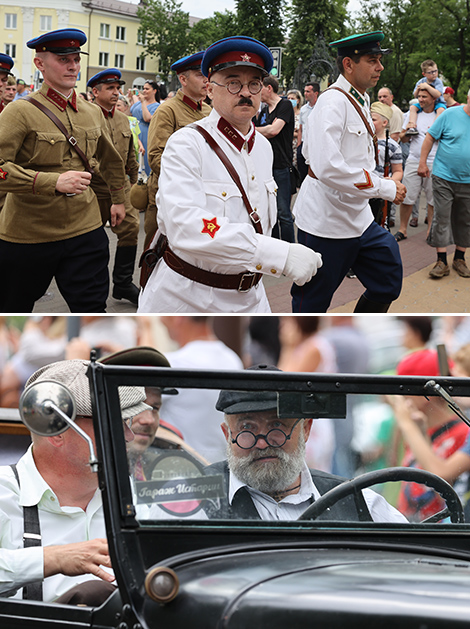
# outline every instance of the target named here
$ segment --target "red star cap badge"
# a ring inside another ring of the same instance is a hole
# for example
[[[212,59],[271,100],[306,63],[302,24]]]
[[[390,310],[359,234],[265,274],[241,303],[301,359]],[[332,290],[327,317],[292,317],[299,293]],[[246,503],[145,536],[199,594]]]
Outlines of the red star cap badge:
[[[216,233],[220,228],[220,225],[218,225],[216,216],[215,218],[209,219],[202,219],[204,224],[204,226],[202,230],[201,229],[201,233],[205,233],[209,234],[211,238],[214,238]]]
[[[7,172],[0,168],[0,178],[1,180],[5,180],[8,174]]]
[[[242,61],[246,62],[250,62],[251,58],[247,53],[246,53],[241,56]]]

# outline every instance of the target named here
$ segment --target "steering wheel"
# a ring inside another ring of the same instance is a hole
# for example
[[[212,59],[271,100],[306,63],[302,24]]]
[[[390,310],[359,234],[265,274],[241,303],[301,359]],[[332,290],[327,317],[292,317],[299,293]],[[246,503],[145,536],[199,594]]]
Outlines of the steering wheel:
[[[465,519],[462,505],[459,497],[451,485],[440,477],[427,471],[419,469],[402,467],[395,467],[382,470],[372,471],[345,482],[330,490],[308,507],[298,520],[314,520],[332,506],[345,497],[358,492],[363,489],[380,483],[396,481],[408,481],[420,483],[432,488],[443,498],[446,504],[446,508],[423,521],[423,523],[436,522],[450,516],[452,523],[464,523]]]

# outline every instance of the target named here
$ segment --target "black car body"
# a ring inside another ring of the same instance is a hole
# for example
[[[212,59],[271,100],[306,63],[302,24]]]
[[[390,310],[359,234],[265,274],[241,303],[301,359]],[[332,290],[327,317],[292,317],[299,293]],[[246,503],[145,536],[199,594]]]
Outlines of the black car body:
[[[280,410],[295,417],[342,417],[347,395],[438,395],[426,377],[295,374],[272,372],[199,372],[146,367],[120,367],[92,363],[89,368],[100,479],[110,552],[119,590],[99,609],[84,608],[0,598],[0,627],[7,629],[27,629],[31,627],[149,629],[215,629],[343,627],[423,628],[467,626],[470,621],[470,527],[463,521],[460,503],[444,485],[443,493],[449,498],[451,517],[438,522],[416,523],[347,522],[328,519],[328,510],[317,519],[282,521],[208,519],[204,515],[205,500],[216,500],[223,486],[222,480],[185,453],[176,453],[172,462],[164,452],[152,478],[140,484],[130,481],[119,403],[119,386],[149,386],[277,392]],[[470,385],[465,379],[437,378],[433,381],[454,397],[470,396]],[[172,500],[179,490],[190,505],[184,512],[173,509]]]

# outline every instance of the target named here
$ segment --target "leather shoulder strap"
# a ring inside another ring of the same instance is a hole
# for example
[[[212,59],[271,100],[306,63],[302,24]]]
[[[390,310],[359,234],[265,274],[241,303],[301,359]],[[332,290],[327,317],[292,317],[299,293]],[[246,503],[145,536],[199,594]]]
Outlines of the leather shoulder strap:
[[[257,233],[262,234],[263,232],[259,216],[255,210],[252,207],[240,180],[239,176],[230,160],[216,141],[205,128],[193,123],[190,126],[198,131],[205,139],[223,163],[233,180],[239,189],[251,221]]]
[[[37,505],[30,506],[23,507],[24,531],[23,538],[24,548],[35,547],[43,545],[41,536],[38,509]],[[27,584],[23,589],[23,599],[41,601],[43,600],[42,581]],[[16,464],[9,465],[13,471],[19,487],[20,487],[20,481],[17,469]]]
[[[66,128],[57,116],[49,109],[44,105],[35,99],[29,96],[27,96],[22,99],[29,102],[35,106],[47,116],[58,128],[64,135],[69,143],[76,152],[84,165],[86,172],[93,174],[93,170],[84,152],[79,147],[75,138],[69,134]]]
[[[355,108],[365,125],[368,132],[371,136],[373,140],[374,145],[375,157],[376,162],[378,165],[378,143],[377,139],[376,134],[364,114],[361,108],[355,99],[347,92],[341,88],[337,86],[331,86],[326,89],[333,89],[338,91],[344,94]]]

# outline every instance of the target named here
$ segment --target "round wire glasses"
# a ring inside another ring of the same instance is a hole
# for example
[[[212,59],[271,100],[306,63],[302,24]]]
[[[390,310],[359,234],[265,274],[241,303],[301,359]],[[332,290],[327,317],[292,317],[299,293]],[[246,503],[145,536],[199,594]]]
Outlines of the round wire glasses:
[[[304,418],[299,418],[294,423],[288,435],[282,430],[277,428],[269,430],[266,434],[259,434],[255,435],[253,432],[246,430],[240,432],[236,437],[231,439],[231,443],[236,444],[242,449],[250,449],[255,446],[259,439],[264,439],[269,446],[276,448],[282,447],[290,439],[295,426]]]
[[[213,83],[220,87],[224,87],[228,90],[230,94],[235,95],[239,93],[242,89],[244,85],[247,85],[249,92],[253,95],[257,94],[262,90],[263,84],[260,80],[254,79],[247,83],[243,83],[236,79],[232,79],[225,84],[221,84],[216,82],[212,80],[211,83]]]

